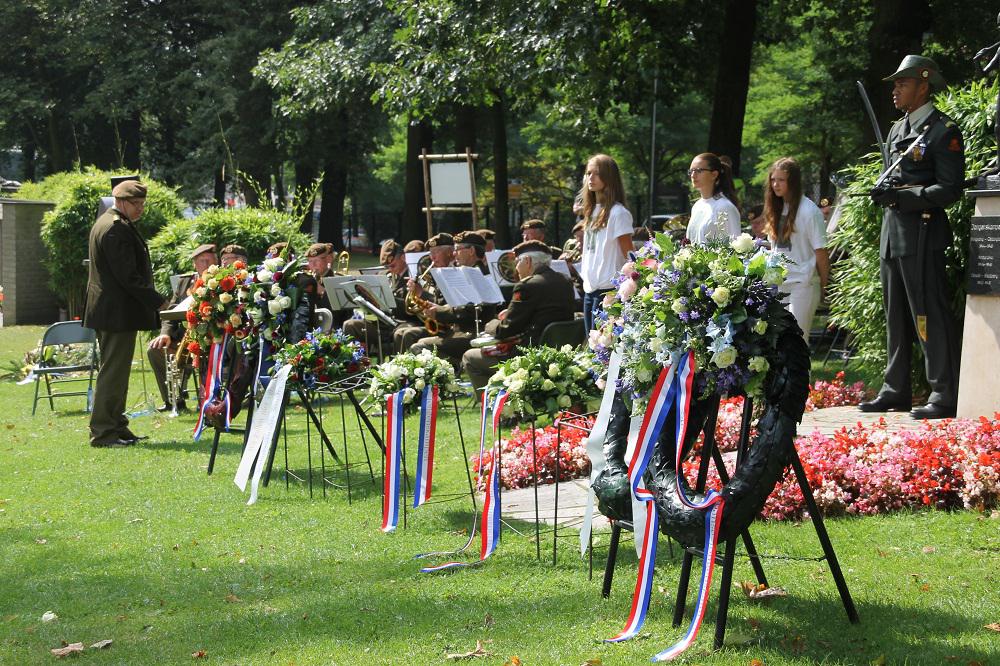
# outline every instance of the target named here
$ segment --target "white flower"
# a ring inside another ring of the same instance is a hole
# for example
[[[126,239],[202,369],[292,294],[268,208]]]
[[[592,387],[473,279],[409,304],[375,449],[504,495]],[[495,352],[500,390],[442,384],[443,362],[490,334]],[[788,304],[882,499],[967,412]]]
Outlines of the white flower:
[[[283,309],[281,304],[279,300],[275,299],[268,302],[267,306],[268,310],[271,315],[278,315]]]
[[[754,332],[759,335],[763,335],[766,331],[768,327],[767,322],[763,320],[758,320],[753,328]]]
[[[217,273],[219,269],[218,265],[213,264],[208,268],[205,271],[205,275],[212,276],[213,276]]]
[[[218,288],[218,284],[219,284],[217,280],[213,278],[212,278],[208,280],[206,284],[208,288],[213,290]]]
[[[200,298],[204,298],[207,294],[208,290],[206,287],[200,287],[195,290],[195,294]]]
[[[748,233],[743,233],[731,241],[730,245],[736,252],[743,253],[750,252],[754,247],[754,240]]]
[[[725,368],[731,365],[736,361],[737,355],[737,350],[732,346],[726,346],[713,354],[710,360],[712,364],[721,369]]]
[[[424,368],[419,367],[414,370],[414,375],[417,377],[424,377],[426,372]]]
[[[250,318],[256,325],[261,321],[263,317],[263,313],[261,309],[257,308],[254,308],[247,311],[250,317]]]
[[[721,286],[713,290],[712,299],[720,308],[724,307],[729,303],[731,296],[729,289]]]
[[[224,292],[219,295],[219,300],[222,304],[226,304],[230,303],[233,299],[232,294],[228,292]]]
[[[560,370],[559,366],[555,363],[550,363],[547,370],[547,373],[550,378],[557,378],[560,374]]]
[[[671,308],[672,307],[673,312],[680,314],[687,311],[687,307],[685,303],[680,299],[682,298],[678,298],[673,301]]]
[[[508,388],[510,393],[517,393],[521,392],[524,388],[524,381],[520,380],[513,380],[508,384]]]
[[[772,267],[765,270],[763,278],[764,282],[770,285],[780,285],[784,282],[785,276],[785,271],[780,267]]]
[[[554,390],[556,386],[554,382],[550,379],[545,379],[542,383],[541,387],[543,391],[550,391]]]
[[[272,272],[268,270],[259,270],[256,274],[256,278],[258,282],[270,282],[272,278]]]
[[[280,258],[274,257],[276,258],[271,258],[264,261],[263,265],[267,271],[272,272],[272,273],[278,270],[284,263]]]
[[[270,292],[272,296],[276,297],[281,295],[281,288],[280,284],[276,283],[271,286]]]
[[[557,401],[558,406],[564,408],[568,408],[572,403],[571,399],[568,395],[562,394],[564,395],[560,395]]]
[[[291,298],[288,296],[284,296],[279,299],[281,303],[281,309],[287,309],[291,307]]]
[[[410,403],[416,395],[416,390],[412,388],[408,387],[404,390],[403,401],[405,403]]]
[[[414,383],[414,388],[419,391],[422,391],[426,386],[425,380],[419,379]]]
[[[230,316],[229,322],[233,327],[240,326],[242,322],[241,318],[238,314],[234,314]]]
[[[566,353],[570,353],[574,350],[573,346],[569,344],[564,344],[560,349],[560,351]]]
[[[662,349],[663,345],[663,341],[659,338],[652,338],[649,342],[649,347],[652,352],[657,353]]]
[[[749,370],[759,373],[766,372],[769,368],[769,362],[762,356],[752,356],[748,363]]]
[[[693,254],[690,248],[684,247],[673,257],[673,264],[674,268],[680,270],[690,258]]]
[[[245,301],[249,296],[249,292],[248,290],[244,288],[240,288],[238,291],[238,296],[240,300]]]
[[[642,367],[636,370],[636,377],[637,381],[641,383],[645,383],[649,382],[652,378],[652,373],[650,369],[646,367]]]

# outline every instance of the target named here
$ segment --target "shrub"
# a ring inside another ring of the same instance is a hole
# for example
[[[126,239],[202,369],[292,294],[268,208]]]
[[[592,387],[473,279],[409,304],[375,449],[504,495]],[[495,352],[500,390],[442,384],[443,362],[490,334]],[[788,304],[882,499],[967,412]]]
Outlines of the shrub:
[[[292,246],[301,254],[311,242],[309,236],[298,231],[299,221],[290,214],[271,209],[243,208],[239,209],[206,209],[192,219],[179,219],[164,227],[149,244],[157,287],[162,292],[169,292],[169,275],[192,271],[190,254],[199,245],[212,242],[219,250],[227,244],[236,243],[246,248],[250,265],[255,265],[263,259],[266,249],[275,242],[291,240]]]
[[[127,172],[107,172],[89,166],[81,172],[62,172],[49,176],[39,183],[26,183],[17,192],[17,199],[52,201],[57,205],[42,218],[41,240],[49,252],[44,262],[49,274],[49,287],[66,306],[71,316],[82,316],[89,270],[82,263],[88,256],[88,237],[96,216],[102,196],[110,196],[110,179],[112,175],[123,175]],[[174,190],[145,176],[141,179],[149,187],[145,210],[137,225],[141,234],[148,239],[167,223],[180,217],[183,203]]]
[[[832,247],[848,250],[849,256],[835,263],[831,291],[831,318],[834,323],[851,331],[855,341],[855,354],[868,365],[884,367],[886,362],[886,330],[879,274],[879,241],[882,212],[866,195],[881,170],[880,156],[874,153],[866,156],[861,163],[847,170],[852,182],[848,187],[839,226],[831,239]],[[956,121],[962,129],[966,151],[966,174],[978,174],[995,153],[996,146],[993,134],[993,118],[998,86],[975,82],[964,88],[952,90],[935,97],[936,106]],[[969,228],[974,206],[971,200],[962,198],[947,210],[955,243],[946,251],[948,276],[954,310],[960,324],[964,315],[965,291]],[[915,374],[923,381],[923,364],[918,353],[913,365]]]

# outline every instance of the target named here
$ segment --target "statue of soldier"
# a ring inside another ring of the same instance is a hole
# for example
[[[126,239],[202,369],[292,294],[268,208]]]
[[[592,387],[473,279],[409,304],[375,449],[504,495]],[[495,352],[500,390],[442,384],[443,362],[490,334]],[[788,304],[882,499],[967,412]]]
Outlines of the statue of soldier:
[[[892,126],[887,138],[892,172],[883,184],[870,192],[873,202],[884,207],[880,244],[880,273],[887,324],[887,364],[883,385],[876,399],[858,405],[865,412],[908,410],[914,419],[954,418],[957,402],[960,337],[946,291],[945,250],[953,242],[945,208],[961,198],[964,175],[964,149],[962,133],[954,121],[933,106],[931,94],[947,86],[933,59],[907,54],[895,73],[883,80],[893,82],[893,104],[906,115]],[[931,391],[926,405],[911,409],[911,351],[915,332],[925,357],[925,372]]]

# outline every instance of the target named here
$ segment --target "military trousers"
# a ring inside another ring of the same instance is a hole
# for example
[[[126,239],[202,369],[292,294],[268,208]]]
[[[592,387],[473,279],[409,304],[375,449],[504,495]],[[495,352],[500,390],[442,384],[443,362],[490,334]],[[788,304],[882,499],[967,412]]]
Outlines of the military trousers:
[[[115,440],[126,435],[129,423],[125,413],[131,366],[137,331],[117,331],[113,332],[98,330],[96,334],[100,350],[101,361],[95,382],[93,405],[89,426],[91,443],[101,443]]]
[[[484,348],[471,348],[462,355],[462,367],[470,379],[477,394],[485,387],[496,370],[499,363],[516,356],[520,353],[516,346],[511,346],[507,352],[501,352],[497,351],[487,354]]]
[[[961,344],[956,322],[949,303],[946,288],[945,258],[943,250],[929,250],[923,258],[914,255],[881,259],[880,268],[883,300],[887,326],[887,364],[884,382],[879,394],[894,402],[908,402],[911,398],[911,354],[914,341],[919,341],[925,358],[926,377],[931,390],[928,402],[943,407],[951,408],[957,405],[958,376]],[[926,341],[918,333],[917,313],[922,306],[926,316]]]
[[[386,358],[394,353],[394,329],[380,322],[366,319],[350,319],[343,324],[344,333],[363,343],[370,357]]]
[[[471,348],[471,342],[473,338],[473,334],[460,331],[454,331],[444,335],[429,336],[420,338],[410,349],[411,353],[418,354],[425,349],[434,349],[440,357],[447,358],[460,372],[463,354]]]
[[[413,345],[422,338],[428,335],[426,327],[419,325],[401,325],[395,329],[393,334],[395,353],[405,353],[410,352]]]

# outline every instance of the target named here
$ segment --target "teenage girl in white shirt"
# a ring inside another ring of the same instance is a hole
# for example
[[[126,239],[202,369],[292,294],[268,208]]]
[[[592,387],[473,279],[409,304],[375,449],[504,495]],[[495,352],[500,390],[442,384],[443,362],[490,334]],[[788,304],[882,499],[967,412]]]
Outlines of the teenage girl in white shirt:
[[[612,280],[626,260],[628,253],[632,251],[632,216],[625,206],[625,190],[617,163],[610,156],[599,154],[588,159],[581,192],[583,207],[582,213],[585,223],[581,270],[584,290],[583,307],[585,329],[590,332],[594,323],[594,310],[601,305],[604,294],[614,288]]]
[[[730,163],[714,153],[703,153],[693,158],[688,173],[692,186],[700,193],[700,199],[693,205],[686,235],[691,244],[704,244],[710,241],[721,240],[727,241],[740,235],[741,231],[740,223],[741,219]]]

